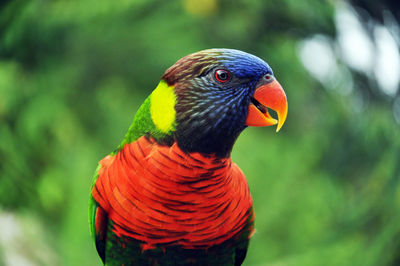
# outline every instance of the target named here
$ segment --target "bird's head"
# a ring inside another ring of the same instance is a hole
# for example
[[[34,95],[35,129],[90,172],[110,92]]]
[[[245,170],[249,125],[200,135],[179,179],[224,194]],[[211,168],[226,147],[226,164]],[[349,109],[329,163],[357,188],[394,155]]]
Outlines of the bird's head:
[[[282,126],[287,116],[287,101],[285,93],[273,74],[272,70],[268,64],[256,56],[238,50],[228,49],[208,49],[185,56],[179,60],[165,72],[160,83],[150,97],[150,110],[151,118],[157,130],[163,133],[162,137],[177,142],[182,150],[189,152],[197,152],[225,157],[229,156],[235,141],[242,130],[249,126],[266,126],[277,125],[277,132]],[[277,118],[272,118],[267,109],[273,109],[277,114]]]

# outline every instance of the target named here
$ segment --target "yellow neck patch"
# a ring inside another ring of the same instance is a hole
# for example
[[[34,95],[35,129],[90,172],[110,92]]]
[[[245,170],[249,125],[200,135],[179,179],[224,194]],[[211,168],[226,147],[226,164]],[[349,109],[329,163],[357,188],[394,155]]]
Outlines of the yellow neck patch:
[[[161,80],[161,81],[153,92],[150,96],[150,111],[151,117],[157,129],[164,133],[168,133],[169,131],[174,130],[174,125],[176,112],[175,110],[176,96],[174,92],[174,87],[168,85],[165,81]]]

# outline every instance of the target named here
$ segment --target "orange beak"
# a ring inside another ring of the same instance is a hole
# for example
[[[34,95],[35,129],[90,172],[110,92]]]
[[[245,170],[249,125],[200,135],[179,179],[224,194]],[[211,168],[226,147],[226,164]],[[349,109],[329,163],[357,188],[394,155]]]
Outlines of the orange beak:
[[[251,126],[259,126],[257,127],[266,126],[277,125],[276,133],[280,130],[286,120],[288,108],[286,95],[284,91],[279,82],[274,79],[273,81],[265,84],[263,84],[256,89],[248,109],[248,114],[246,120],[246,125]],[[278,119],[272,118],[268,112],[268,108],[272,109],[277,113]]]

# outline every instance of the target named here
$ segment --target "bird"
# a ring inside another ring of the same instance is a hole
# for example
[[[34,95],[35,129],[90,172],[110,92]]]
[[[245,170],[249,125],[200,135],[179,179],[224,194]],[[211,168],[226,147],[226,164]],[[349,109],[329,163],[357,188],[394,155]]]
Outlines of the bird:
[[[92,237],[99,255],[104,265],[219,265],[241,265],[245,259],[249,241],[254,232],[254,211],[248,183],[241,169],[232,160],[230,155],[234,144],[240,133],[249,126],[276,126],[276,131],[280,130],[286,119],[288,108],[285,91],[275,77],[271,68],[265,61],[254,55],[235,49],[213,48],[196,52],[183,57],[165,71],[159,83],[138,109],[128,130],[120,145],[100,161],[93,178],[89,202],[89,222]],[[276,114],[270,115],[272,109]]]

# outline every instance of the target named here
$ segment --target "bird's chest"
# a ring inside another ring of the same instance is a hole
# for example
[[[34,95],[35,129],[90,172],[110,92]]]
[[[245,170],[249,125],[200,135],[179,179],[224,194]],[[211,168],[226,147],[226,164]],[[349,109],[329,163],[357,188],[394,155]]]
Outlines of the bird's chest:
[[[102,166],[96,185],[97,191],[94,195],[95,200],[103,207],[112,221],[113,231],[116,235],[133,238],[143,242],[142,249],[150,249],[160,244],[165,245],[173,244],[191,248],[212,246],[242,235],[243,230],[247,230],[250,235],[253,228],[248,228],[253,221],[252,202],[247,183],[242,171],[228,158],[218,158],[206,157],[199,154],[184,154],[176,144],[171,147],[157,145],[144,137],[133,143],[128,144],[117,155],[107,157],[101,162]]]

